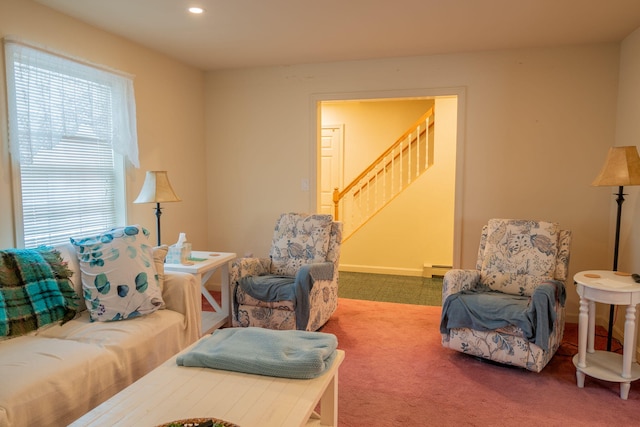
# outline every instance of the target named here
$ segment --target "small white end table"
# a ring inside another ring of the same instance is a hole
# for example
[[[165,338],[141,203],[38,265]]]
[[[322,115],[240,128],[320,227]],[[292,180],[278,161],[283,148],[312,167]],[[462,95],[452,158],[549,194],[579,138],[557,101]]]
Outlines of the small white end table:
[[[202,334],[207,334],[220,327],[229,321],[230,309],[229,263],[236,258],[236,253],[231,253],[200,251],[192,251],[191,257],[194,261],[184,264],[165,264],[165,271],[172,272],[182,272],[192,274],[200,286],[201,292],[214,309],[214,312],[202,312],[200,304],[199,317],[201,317],[202,329]],[[220,267],[221,275],[221,304],[218,304],[205,286],[206,283],[213,274]]]
[[[574,278],[580,298],[578,354],[574,356],[573,362],[576,367],[577,384],[579,388],[584,388],[585,374],[602,380],[620,383],[620,398],[627,400],[631,382],[640,379],[640,366],[636,361],[637,325],[636,306],[640,301],[640,286],[629,276],[610,271],[593,270],[577,273]],[[606,351],[595,351],[594,347],[595,327],[595,302],[618,305],[627,305],[626,310],[624,332],[623,355]]]

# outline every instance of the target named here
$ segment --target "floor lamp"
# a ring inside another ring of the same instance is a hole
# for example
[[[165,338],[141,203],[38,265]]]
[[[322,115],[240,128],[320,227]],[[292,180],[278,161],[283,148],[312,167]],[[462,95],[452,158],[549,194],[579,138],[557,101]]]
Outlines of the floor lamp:
[[[622,206],[624,199],[623,186],[640,185],[640,158],[637,150],[635,146],[610,147],[604,166],[592,184],[594,186],[618,186],[618,191],[616,200],[617,204],[617,210],[615,240],[613,266],[613,271],[618,271],[618,260]],[[614,315],[615,305],[610,305],[607,341],[607,351],[611,350]]]
[[[162,213],[160,203],[173,202],[181,201],[174,191],[169,181],[166,171],[147,171],[144,183],[138,196],[133,203],[156,203],[155,211],[156,219],[157,246],[161,246],[161,231],[160,218]]]

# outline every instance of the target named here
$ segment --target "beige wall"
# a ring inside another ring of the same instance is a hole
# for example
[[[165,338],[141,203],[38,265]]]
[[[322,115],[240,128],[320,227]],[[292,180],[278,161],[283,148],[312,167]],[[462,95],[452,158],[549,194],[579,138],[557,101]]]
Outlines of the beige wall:
[[[606,268],[609,264],[607,235],[610,214],[609,193],[589,186],[615,136],[619,51],[617,43],[566,48],[517,50],[380,60],[361,61],[209,72],[206,77],[207,173],[210,195],[209,243],[213,247],[240,253],[267,254],[275,219],[282,211],[311,211],[315,209],[314,187],[308,192],[301,191],[300,180],[307,177],[315,185],[315,163],[316,113],[314,100],[326,94],[353,92],[463,89],[465,95],[459,110],[463,113],[459,130],[456,220],[460,255],[453,261],[460,267],[474,267],[481,227],[491,217],[513,217],[554,220],[574,232],[570,275],[583,269]],[[577,296],[569,281],[569,315],[577,315]]]
[[[140,190],[146,170],[168,170],[171,181],[182,202],[163,205],[162,228],[163,243],[171,243],[176,240],[180,231],[185,231],[195,249],[207,248],[207,198],[205,170],[204,115],[204,73],[137,45],[87,25],[27,0],[0,0],[0,37],[11,35],[52,48],[58,51],[135,75],[134,86],[136,96],[139,146],[141,169],[129,169],[127,181],[128,217],[129,223],[139,223],[149,228],[155,243],[155,218],[152,204],[136,205],[131,203]],[[4,83],[0,87],[0,247],[11,247],[15,245],[11,190],[12,186],[6,139],[6,93]],[[0,81],[4,82],[4,56],[0,60]]]
[[[624,40],[621,45],[620,62],[620,76],[617,109],[617,123],[615,140],[610,145],[624,146],[631,145],[640,145],[640,28]],[[624,187],[625,202],[623,203],[618,265],[620,271],[640,273],[640,206],[640,186]],[[610,221],[608,225],[607,257],[602,267],[606,269],[612,268],[617,209],[614,194],[618,189],[614,187],[599,187],[594,189],[602,200],[598,202],[607,206],[610,212]],[[624,328],[625,314],[624,307],[618,307],[617,321],[614,331],[615,336],[622,337]],[[599,323],[604,325],[608,324],[609,305],[598,305]],[[601,164],[603,164],[607,153],[606,148],[600,151]]]
[[[435,100],[436,112],[434,163],[431,168],[354,234],[343,244],[340,262],[341,270],[418,276],[422,275],[424,264],[439,265],[452,265],[454,202],[456,126],[457,102],[455,98],[440,97]],[[331,104],[322,108],[322,121],[345,123],[345,152],[353,154],[345,157],[345,168],[348,176],[354,177],[412,125],[423,114],[434,104],[434,99],[424,100],[393,101]]]

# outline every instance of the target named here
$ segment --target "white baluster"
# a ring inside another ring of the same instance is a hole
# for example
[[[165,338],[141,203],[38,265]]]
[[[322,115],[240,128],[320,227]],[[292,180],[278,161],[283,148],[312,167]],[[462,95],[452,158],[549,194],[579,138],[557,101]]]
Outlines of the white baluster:
[[[390,191],[390,195],[392,198],[395,193],[394,194],[395,176],[395,147],[391,152],[391,181],[392,179]]]
[[[404,187],[404,170],[403,145],[401,142],[399,149],[400,149],[399,158],[400,162],[399,167],[399,174],[400,178],[399,183],[399,187],[396,194],[400,192],[401,192]]]
[[[379,169],[376,168],[374,175],[374,181],[375,179],[374,186],[374,195],[373,199],[374,201],[373,212],[376,212],[378,208],[379,204],[378,203],[378,193],[379,195],[378,188],[379,184],[378,186]]]
[[[418,125],[416,131],[416,176],[415,174],[416,179],[419,177],[421,168],[420,165],[420,143],[421,127],[422,126]]]
[[[382,204],[386,203],[387,187],[387,160],[386,156],[383,160],[383,165],[382,163],[383,171],[383,185]]]
[[[410,132],[407,138],[407,185],[411,184],[412,178],[412,141],[411,134]]]

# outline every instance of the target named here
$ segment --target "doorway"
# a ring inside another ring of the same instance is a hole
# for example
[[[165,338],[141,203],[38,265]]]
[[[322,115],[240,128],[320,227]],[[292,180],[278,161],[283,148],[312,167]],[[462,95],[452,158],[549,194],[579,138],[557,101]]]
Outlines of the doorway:
[[[460,112],[464,98],[457,95],[465,92],[459,90],[457,94],[396,97],[342,97],[335,99],[331,96],[316,101],[318,134],[316,150],[318,154],[316,203],[321,212],[333,213],[331,191],[333,187],[344,188],[359,168],[365,167],[382,143],[370,139],[354,141],[361,135],[366,134],[361,125],[353,121],[353,117],[366,110],[377,111],[378,116],[368,121],[376,123],[370,130],[376,135],[389,131],[393,136],[382,137],[387,145],[393,142],[416,117],[416,111],[424,112],[425,105],[439,103],[444,107],[440,118],[436,107],[436,127],[450,129],[449,138],[446,143],[451,146],[448,154],[441,149],[436,150],[436,167],[439,171],[429,172],[432,176],[394,201],[395,206],[380,215],[344,242],[341,260],[341,270],[348,271],[416,276],[423,275],[428,265],[453,266],[459,258],[456,240],[456,189],[460,181],[456,177],[460,161],[456,153],[461,152]],[[446,211],[447,219],[443,222],[429,217],[430,213]],[[396,107],[404,111],[405,124],[399,125],[403,112],[384,112],[387,107]],[[328,153],[333,149],[338,149],[339,162]],[[334,113],[338,110],[347,111],[344,119]],[[442,171],[445,164],[449,165],[448,179]],[[438,191],[432,191],[436,183],[445,183]],[[444,113],[447,108],[454,113],[447,118]],[[424,199],[430,199],[429,206],[424,210]],[[379,117],[390,118],[387,124]],[[436,247],[444,250],[437,253]],[[332,185],[337,181],[343,185]],[[428,214],[421,215],[421,210]]]

